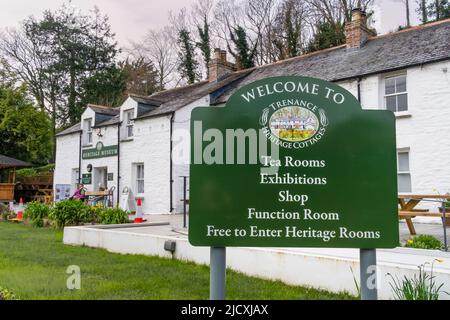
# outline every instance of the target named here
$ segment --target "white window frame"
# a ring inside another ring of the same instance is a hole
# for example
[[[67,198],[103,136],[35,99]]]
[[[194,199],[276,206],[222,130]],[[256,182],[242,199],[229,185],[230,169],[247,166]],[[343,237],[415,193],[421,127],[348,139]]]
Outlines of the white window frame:
[[[130,138],[134,137],[134,121],[130,119],[134,118],[134,110],[132,109],[131,109],[123,111],[125,112],[125,123],[126,129],[125,127],[126,138]]]
[[[402,149],[398,149],[397,152],[397,175],[398,177],[402,175],[405,176],[409,176],[410,185],[409,191],[403,191],[399,188],[398,192],[401,193],[411,193],[412,191],[412,185],[410,161],[410,150],[409,148],[406,148]],[[400,159],[400,154],[407,154],[408,158],[408,171],[400,171],[400,164],[399,157]]]
[[[85,145],[92,145],[93,143],[93,133],[92,122],[92,118],[87,118],[89,119],[85,119],[84,122],[87,126],[87,128],[85,128],[86,132],[85,141]]]
[[[134,164],[135,174],[135,178],[136,194],[141,194],[145,193],[145,167],[144,163],[136,163]],[[141,173],[141,176],[138,174]],[[141,170],[138,168],[142,168]]]
[[[396,110],[392,112],[397,113],[407,112],[409,111],[408,88],[408,80],[407,73],[396,73],[398,74],[393,74],[385,77],[384,79],[383,86],[383,94],[384,108],[389,111],[387,104],[387,99],[390,97],[396,97],[402,95],[406,95],[406,99],[407,103],[406,110],[403,110],[399,111],[398,108],[398,100],[396,100]],[[406,86],[405,91],[399,92],[396,91],[397,89],[396,78],[401,78],[399,77],[404,77]],[[386,93],[386,86],[387,80],[391,80],[392,79],[396,80],[395,81],[395,86],[394,86],[396,92],[389,94]]]

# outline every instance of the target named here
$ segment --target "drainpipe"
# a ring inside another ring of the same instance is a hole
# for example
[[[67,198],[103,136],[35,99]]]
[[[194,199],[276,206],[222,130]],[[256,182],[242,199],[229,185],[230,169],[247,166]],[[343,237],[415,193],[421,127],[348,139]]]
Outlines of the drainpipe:
[[[174,209],[173,206],[173,181],[174,183],[173,176],[173,161],[172,157],[173,151],[173,139],[172,141],[173,135],[173,126],[175,113],[173,112],[171,113],[170,126],[170,213],[172,213]]]
[[[360,103],[361,103],[361,83],[362,79],[360,76],[357,80],[357,98]]]
[[[81,130],[80,134],[79,143],[79,169],[78,180],[78,184],[81,183],[81,170],[82,154],[82,139],[83,133]]]
[[[118,129],[117,142],[117,147],[118,151],[117,158],[117,200],[116,198],[117,206],[121,205],[120,204],[120,128],[121,124],[120,121],[119,121],[117,129]]]

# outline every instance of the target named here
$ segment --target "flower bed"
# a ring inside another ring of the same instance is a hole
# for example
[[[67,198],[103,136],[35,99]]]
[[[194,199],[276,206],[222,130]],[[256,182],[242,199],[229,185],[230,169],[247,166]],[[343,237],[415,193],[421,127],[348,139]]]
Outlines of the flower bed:
[[[78,200],[69,200],[67,201],[62,201],[52,205],[48,205],[36,202],[32,202],[28,204],[24,212],[24,217],[32,223],[36,227],[43,227],[49,224],[61,229],[66,226],[75,226],[87,224],[124,224],[129,222],[127,212],[119,208],[105,208],[100,205],[94,206],[92,207]]]

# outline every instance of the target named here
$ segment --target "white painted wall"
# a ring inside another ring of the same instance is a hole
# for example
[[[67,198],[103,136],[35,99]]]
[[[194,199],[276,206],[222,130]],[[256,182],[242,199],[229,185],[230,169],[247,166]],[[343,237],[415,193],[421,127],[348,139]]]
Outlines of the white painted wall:
[[[210,105],[210,100],[209,95],[193,102],[182,108],[176,111],[173,124],[173,153],[172,157],[173,161],[173,203],[174,213],[183,213],[183,178],[180,176],[189,176],[190,150],[190,122],[192,110],[197,107],[205,107]],[[187,179],[187,189],[189,186],[189,179]],[[189,194],[187,190],[187,198],[189,200]]]
[[[53,187],[55,189],[57,184],[61,184],[72,185],[71,193],[75,192],[74,191],[72,177],[72,170],[79,168],[79,145],[80,133],[69,134],[71,135],[58,136],[56,140],[56,156],[54,176],[54,183]],[[56,195],[56,191],[54,190],[54,195]]]
[[[120,184],[121,188],[128,187],[133,191],[133,195],[142,199],[143,210],[145,214],[166,214],[170,213],[170,116],[164,116],[135,121],[134,130],[134,136],[132,140],[121,143],[121,156],[120,171],[121,180]],[[144,163],[144,168],[145,180],[144,194],[136,194],[136,186],[135,175],[133,172],[133,165],[137,163]]]

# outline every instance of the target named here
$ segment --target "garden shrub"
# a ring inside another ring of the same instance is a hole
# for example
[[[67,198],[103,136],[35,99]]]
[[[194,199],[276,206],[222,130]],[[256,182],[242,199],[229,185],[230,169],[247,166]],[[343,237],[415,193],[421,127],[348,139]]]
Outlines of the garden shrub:
[[[66,201],[63,201],[56,203],[49,216],[51,220],[55,222],[57,227],[61,228],[65,226],[75,225],[79,225],[83,223],[90,223],[94,221],[93,213],[89,206],[82,202],[77,200],[70,200]]]
[[[16,296],[11,292],[4,288],[0,287],[0,301],[5,300],[17,300]]]
[[[96,221],[101,224],[124,224],[129,222],[128,213],[120,208],[101,208],[97,210],[96,211]]]
[[[420,249],[441,249],[443,245],[442,244],[439,240],[434,237],[430,235],[418,235],[420,236],[416,236],[406,242],[405,247]]]
[[[26,207],[24,211],[24,218],[25,218],[31,221],[33,226],[38,227],[43,227],[44,225],[44,219],[49,217],[51,210],[51,208],[47,205],[42,203],[36,202],[30,202]]]

